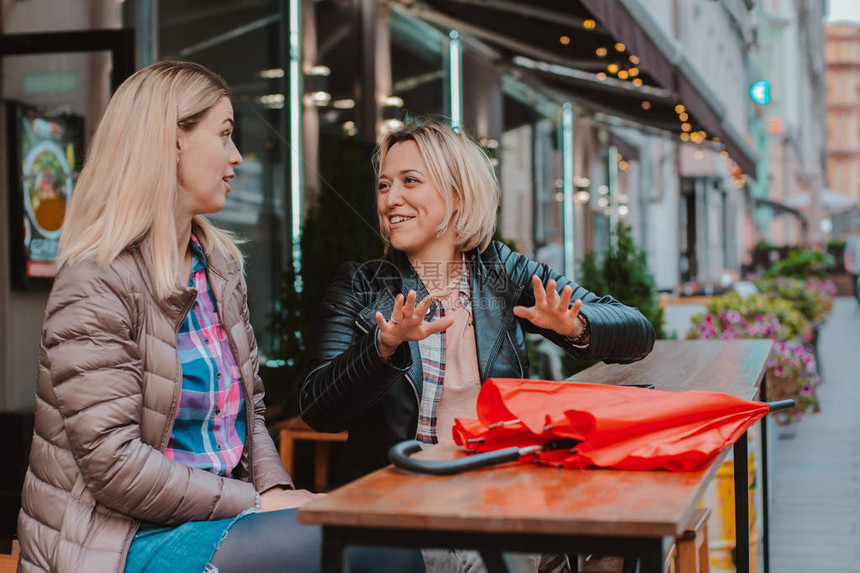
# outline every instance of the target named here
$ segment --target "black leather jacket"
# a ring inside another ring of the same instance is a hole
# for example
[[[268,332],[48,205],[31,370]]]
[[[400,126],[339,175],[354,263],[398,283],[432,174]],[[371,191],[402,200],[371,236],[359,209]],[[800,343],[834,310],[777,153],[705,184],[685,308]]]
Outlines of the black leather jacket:
[[[376,344],[376,311],[390,318],[395,296],[415,289],[420,301],[428,292],[404,254],[392,249],[385,257],[362,264],[348,263],[342,266],[325,294],[310,351],[310,367],[300,394],[301,417],[314,429],[325,432],[349,431],[337,482],[349,481],[387,464],[387,451],[393,444],[415,437],[423,376],[417,342],[403,343],[387,361],[379,354]],[[529,366],[523,330],[540,333],[577,359],[600,358],[607,362],[633,362],[646,356],[653,347],[655,334],[651,325],[637,309],[623,305],[609,296],[599,297],[542,264],[513,251],[501,243],[494,242],[482,253],[468,252],[473,319],[481,381],[493,377],[528,377]],[[582,351],[553,331],[540,329],[513,314],[514,305],[534,306],[531,276],[537,274],[545,285],[551,278],[556,280],[559,293],[569,283],[574,290],[572,300],[583,299],[582,313],[590,324],[590,346]]]

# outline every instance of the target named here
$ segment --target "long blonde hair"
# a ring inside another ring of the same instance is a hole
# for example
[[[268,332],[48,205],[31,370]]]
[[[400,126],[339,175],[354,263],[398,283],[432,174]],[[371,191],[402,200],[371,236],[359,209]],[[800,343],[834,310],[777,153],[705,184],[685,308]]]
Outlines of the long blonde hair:
[[[440,122],[430,120],[419,124],[410,124],[385,134],[380,140],[373,160],[377,178],[386,156],[392,147],[398,143],[411,140],[416,143],[429,171],[430,179],[443,198],[446,208],[446,219],[436,230],[439,235],[443,234],[449,225],[453,225],[456,232],[457,246],[465,252],[478,247],[482,252],[489,244],[494,232],[500,193],[498,182],[493,168],[488,158],[478,145],[465,135]],[[390,239],[380,214],[380,230],[386,245]],[[459,202],[459,207],[455,212],[455,207]]]
[[[151,267],[150,276],[157,298],[164,299],[179,290],[179,261],[174,210],[177,196],[178,130],[191,130],[215,104],[231,94],[223,78],[201,65],[185,61],[160,61],[140,70],[123,82],[111,99],[97,129],[66,214],[57,257],[58,269],[90,258],[106,268],[127,248],[137,244]],[[194,230],[207,252],[216,252],[242,263],[242,256],[228,232],[218,229],[201,216],[193,218]]]

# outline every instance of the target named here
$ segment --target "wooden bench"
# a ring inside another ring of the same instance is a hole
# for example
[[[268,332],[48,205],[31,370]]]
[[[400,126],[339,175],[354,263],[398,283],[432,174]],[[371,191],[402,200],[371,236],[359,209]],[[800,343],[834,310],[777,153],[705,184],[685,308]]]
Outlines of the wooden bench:
[[[288,472],[292,475],[294,460],[294,443],[298,440],[311,441],[315,443],[314,484],[314,491],[319,492],[326,491],[327,486],[329,442],[342,442],[347,440],[348,432],[334,433],[326,433],[318,432],[309,427],[300,417],[295,417],[276,424],[280,437],[280,443],[279,452],[281,460]]]

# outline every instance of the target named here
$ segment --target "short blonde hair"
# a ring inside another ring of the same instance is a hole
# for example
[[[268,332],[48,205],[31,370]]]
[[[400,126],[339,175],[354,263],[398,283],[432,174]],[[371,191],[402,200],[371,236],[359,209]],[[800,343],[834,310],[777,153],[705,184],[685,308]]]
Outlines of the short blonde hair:
[[[111,99],[99,124],[72,196],[59,243],[58,268],[91,258],[104,267],[109,266],[118,255],[132,245],[138,244],[144,257],[153,267],[150,271],[157,297],[163,299],[179,291],[179,258],[177,250],[177,232],[174,213],[177,199],[178,131],[193,129],[215,104],[230,94],[226,82],[217,74],[199,64],[185,61],[160,61],[140,70],[123,82]],[[206,252],[216,251],[241,263],[242,257],[229,233],[217,228],[198,215],[192,222]]]
[[[429,177],[444,200],[446,208],[446,219],[436,230],[441,236],[451,224],[455,228],[458,247],[465,252],[477,248],[483,251],[489,245],[494,232],[500,193],[495,172],[488,158],[479,146],[463,133],[458,133],[447,125],[436,121],[428,121],[411,125],[386,133],[380,140],[374,158],[374,163],[377,179],[386,156],[393,146],[404,141],[415,141],[429,171]],[[380,215],[380,231],[387,245],[390,239]],[[458,202],[459,208],[454,210]]]

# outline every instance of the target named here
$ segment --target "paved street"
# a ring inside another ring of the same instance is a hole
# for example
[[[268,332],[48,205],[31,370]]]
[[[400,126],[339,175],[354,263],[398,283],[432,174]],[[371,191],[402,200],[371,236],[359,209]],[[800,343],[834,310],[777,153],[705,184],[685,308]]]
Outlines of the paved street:
[[[774,495],[771,517],[771,572],[779,573],[860,573],[860,425],[860,309],[852,298],[839,298],[821,336],[819,348],[823,364],[824,386],[820,388],[821,413],[807,418],[800,423],[795,437],[778,439],[775,444],[772,480]]]

